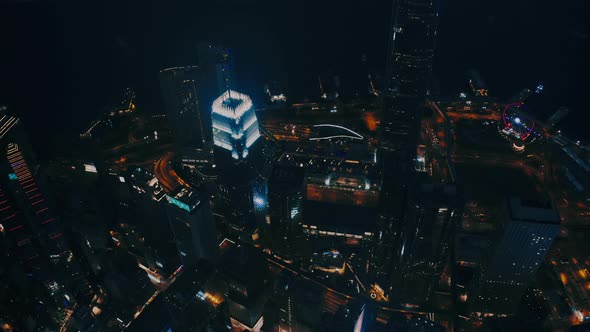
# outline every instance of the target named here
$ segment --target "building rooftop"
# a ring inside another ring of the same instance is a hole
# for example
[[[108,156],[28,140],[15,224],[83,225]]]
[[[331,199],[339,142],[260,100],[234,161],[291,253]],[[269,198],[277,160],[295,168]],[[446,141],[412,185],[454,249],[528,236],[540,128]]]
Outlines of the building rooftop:
[[[517,221],[532,222],[556,224],[560,224],[560,218],[558,212],[554,209],[549,201],[528,200],[516,197],[510,197],[508,203],[509,211],[511,219]]]
[[[214,101],[212,107],[212,112],[232,119],[237,119],[241,117],[247,110],[251,109],[253,105],[252,101],[249,96],[232,90],[228,90]]]
[[[201,197],[199,193],[189,188],[185,187],[179,187],[175,192],[171,194],[166,196],[169,203],[174,205],[188,212],[191,212],[200,205],[201,201]]]

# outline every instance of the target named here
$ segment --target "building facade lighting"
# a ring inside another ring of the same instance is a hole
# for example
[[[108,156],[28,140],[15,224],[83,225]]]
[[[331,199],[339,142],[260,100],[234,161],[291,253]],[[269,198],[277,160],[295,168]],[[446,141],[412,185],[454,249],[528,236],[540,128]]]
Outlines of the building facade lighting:
[[[232,90],[228,90],[214,101],[212,105],[212,122],[214,143],[215,145],[231,152],[234,159],[242,159],[247,157],[249,153],[249,149],[257,140],[260,136],[257,118],[253,108],[253,104],[249,96]]]

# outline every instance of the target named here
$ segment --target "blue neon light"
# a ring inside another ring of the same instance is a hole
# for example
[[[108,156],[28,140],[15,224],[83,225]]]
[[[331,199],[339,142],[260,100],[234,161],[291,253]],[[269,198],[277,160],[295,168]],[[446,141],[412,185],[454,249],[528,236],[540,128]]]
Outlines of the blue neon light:
[[[190,206],[168,195],[166,195],[167,200],[169,203],[174,205],[188,212],[190,212],[191,211]]]

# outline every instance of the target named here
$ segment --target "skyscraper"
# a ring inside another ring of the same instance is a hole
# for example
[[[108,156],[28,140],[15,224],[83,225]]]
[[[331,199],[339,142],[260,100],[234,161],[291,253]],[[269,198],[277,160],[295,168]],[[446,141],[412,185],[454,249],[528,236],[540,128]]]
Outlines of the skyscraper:
[[[231,49],[210,43],[206,42],[200,42],[197,47],[198,63],[201,70],[202,77],[208,82],[208,86],[204,87],[207,94],[205,102],[210,103],[218,96],[228,90],[232,90],[236,89],[236,79],[234,62],[234,58]]]
[[[229,151],[234,159],[242,159],[247,157],[249,153],[249,149],[260,136],[257,118],[254,109],[252,101],[249,96],[237,92],[232,90],[227,90],[212,103],[212,109],[213,141],[215,145]]]
[[[187,66],[185,67],[176,67],[164,69],[160,71],[159,76],[160,84],[165,107],[174,138],[177,149],[197,149],[205,147],[210,135],[208,132],[209,128],[205,108],[201,111],[199,99],[199,89],[201,89],[201,84],[199,81],[199,68],[196,66]]]
[[[231,49],[220,45],[209,42],[199,42],[197,45],[197,50],[198,64],[200,72],[200,80],[207,83],[202,85],[199,94],[200,103],[207,106],[204,118],[208,126],[211,124],[211,113],[209,108],[213,101],[228,90],[237,90],[235,68],[234,64],[235,60]],[[212,142],[212,132],[208,130],[207,142]]]
[[[449,250],[451,238],[452,226],[457,223],[459,216],[460,203],[455,185],[451,184],[437,185],[430,183],[421,183],[418,190],[410,205],[410,217],[406,220],[408,224],[401,246],[401,254],[403,262],[401,285],[400,289],[393,289],[393,296],[398,298],[403,303],[409,303],[416,306],[422,306],[427,304],[439,283],[443,270],[449,264]]]
[[[169,223],[173,233],[175,242],[181,256],[181,260],[185,266],[193,266],[201,259],[206,259],[212,261],[216,261],[218,254],[218,250],[216,230],[211,208],[209,200],[188,188],[181,187],[175,194],[167,195],[166,198],[169,201],[168,212]]]
[[[438,16],[435,10],[433,0],[395,0],[393,3],[390,35],[390,39],[387,68],[388,78],[388,94],[396,96],[421,97],[428,94],[428,86],[433,64],[435,41],[437,32]]]
[[[434,8],[433,0],[393,0],[389,45],[387,57],[385,104],[382,122],[382,147],[386,149],[394,149],[411,143],[416,124],[418,106],[429,93],[428,86],[431,80],[436,32],[437,34],[437,15]]]
[[[111,236],[116,239],[119,245],[135,257],[140,264],[149,268],[148,277],[154,281],[162,275],[166,276],[170,275],[182,264],[181,255],[177,248],[171,226],[161,222],[167,219],[168,212],[164,192],[159,188],[150,187],[150,183],[154,186],[153,175],[142,169],[138,168],[131,172],[130,176],[124,177],[105,177],[104,182],[108,184],[113,197],[115,209],[115,219],[116,223],[113,228],[114,231]],[[158,275],[152,272],[157,271]]]
[[[228,331],[229,319],[227,305],[222,293],[223,285],[218,281],[221,279],[213,264],[201,260],[196,266],[184,269],[174,282],[151,301],[146,304],[125,330],[130,332],[139,331],[156,331],[160,332],[177,331]]]
[[[488,265],[483,267],[475,311],[496,314],[514,314],[523,294],[543,260],[554,239],[560,231],[560,218],[556,210],[549,203],[526,200],[513,197],[508,199],[504,207],[503,215],[504,227],[497,246],[490,258]]]
[[[305,171],[302,167],[286,166],[276,166],[272,171],[268,184],[269,196],[269,215],[273,242],[272,246],[274,252],[282,257],[288,257],[293,255],[295,243],[296,234],[302,219],[303,195],[303,184]]]
[[[408,205],[412,198],[416,180],[413,162],[416,157],[417,131],[421,113],[421,105],[428,94],[428,85],[431,77],[437,24],[437,17],[432,0],[393,0],[389,43],[386,66],[385,90],[383,96],[383,113],[381,122],[380,145],[379,153],[381,166],[384,170],[381,197],[374,261],[376,267],[375,272],[378,278],[390,284],[382,286],[387,292],[400,285],[402,274],[405,236],[414,232],[409,228],[414,224],[413,217],[408,210]]]
[[[222,257],[220,258],[219,269],[222,279],[226,282],[227,287],[224,293],[227,301],[232,325],[234,330],[245,331],[259,331],[264,321],[263,316],[264,308],[270,296],[270,281],[264,255],[256,247],[246,244],[233,244],[230,248],[226,249]]]
[[[48,295],[52,303],[47,303],[47,308],[54,323],[60,323],[65,309],[70,309],[77,304],[89,303],[93,293],[92,289],[73,254],[67,242],[58,217],[54,212],[51,198],[36,173],[35,160],[19,118],[7,114],[5,108],[0,108],[0,143],[2,156],[0,160],[0,253],[4,252],[3,263],[25,273],[28,277],[28,282],[38,282],[44,286],[45,292],[34,296]],[[10,301],[12,299],[0,299]]]

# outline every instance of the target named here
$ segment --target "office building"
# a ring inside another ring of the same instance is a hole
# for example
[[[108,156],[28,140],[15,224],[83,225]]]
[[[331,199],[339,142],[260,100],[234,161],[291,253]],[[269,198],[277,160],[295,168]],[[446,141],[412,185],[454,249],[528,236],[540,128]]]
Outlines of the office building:
[[[167,219],[167,207],[165,194],[157,195],[151,191],[157,187],[153,175],[138,167],[127,177],[117,176],[107,177],[103,180],[108,184],[113,195],[113,204],[115,208],[115,224],[112,229],[111,236],[119,248],[124,249],[137,260],[137,264],[145,271],[152,282],[158,286],[166,277],[170,275],[182,265],[181,255],[177,248],[171,226],[167,223],[161,223]],[[125,192],[125,188],[129,192],[128,195],[116,193]],[[135,189],[129,191],[129,187]]]
[[[201,70],[202,77],[209,83],[205,88],[209,99],[205,99],[209,104],[218,96],[228,90],[232,90],[236,89],[235,61],[232,50],[229,48],[207,42],[200,42],[197,46],[198,63]]]
[[[0,144],[3,156],[0,160],[0,220],[0,251],[3,255],[2,260],[7,270],[19,271],[11,276],[17,284],[39,284],[44,287],[41,293],[38,288],[32,296],[37,296],[47,302],[46,310],[53,324],[60,324],[65,319],[64,310],[73,308],[77,305],[84,305],[89,303],[93,295],[93,290],[66,240],[66,232],[61,228],[60,220],[54,211],[52,197],[46,189],[45,184],[38,175],[35,160],[19,118],[8,114],[6,108],[0,108]],[[23,298],[1,298],[2,302],[13,303],[16,309]],[[26,276],[26,280],[17,277],[19,272]],[[27,313],[19,313],[20,317],[25,317]],[[39,328],[43,328],[43,323],[39,322]]]
[[[161,70],[159,74],[160,85],[165,108],[173,135],[176,149],[180,151],[186,150],[199,149],[206,146],[207,138],[211,135],[206,131],[210,130],[206,114],[207,107],[200,103],[199,98],[199,92],[202,84],[199,80],[200,73],[198,66],[187,66],[185,67],[174,67]]]
[[[219,282],[219,276],[212,263],[201,261],[194,266],[186,269],[176,279],[169,288],[159,294],[143,308],[138,313],[125,331],[155,331],[159,332],[178,331],[230,331],[230,324],[225,299],[221,291],[223,287]]]
[[[257,225],[261,225],[265,224],[268,211],[268,189],[267,180],[263,178],[258,178],[255,182],[252,187],[252,199],[253,203],[255,220]]]
[[[556,110],[552,115],[551,115],[547,121],[547,123],[550,127],[555,128],[556,125],[561,122],[561,120],[565,117],[570,113],[570,109],[564,106],[563,106]]]
[[[373,256],[373,272],[377,279],[384,283],[383,288],[388,295],[393,289],[399,289],[404,265],[404,243],[406,235],[412,233],[410,227],[414,224],[413,215],[409,213],[408,208],[416,187],[416,176],[414,166],[416,155],[419,122],[422,115],[422,106],[429,93],[429,87],[431,79],[437,26],[437,17],[432,0],[401,0],[393,2],[390,25],[384,94],[384,103],[380,131],[379,161],[384,173],[381,187],[380,204],[376,234],[376,243]]]
[[[268,327],[275,331],[295,331],[308,332],[321,330],[322,331],[327,330],[322,328],[322,296],[326,296],[323,290],[311,286],[300,279],[289,276],[285,274],[278,279],[275,286],[275,291],[269,308],[265,317],[265,321],[264,328]]]
[[[228,90],[237,90],[235,66],[235,58],[231,49],[215,43],[202,41],[197,44],[197,59],[200,72],[200,80],[207,83],[202,85],[198,95],[202,105],[206,105],[204,120],[205,118],[207,125],[211,125],[211,118],[210,107],[215,99]],[[206,140],[211,143],[213,140],[211,130],[207,131],[208,136]]]
[[[212,115],[213,141],[215,145],[223,149],[230,151],[233,159],[243,159],[248,156],[250,148],[260,136],[257,118],[254,109],[252,101],[249,96],[232,90],[227,90],[212,103]]]
[[[221,277],[227,286],[224,294],[228,305],[232,325],[234,330],[245,331],[260,331],[264,321],[263,314],[265,306],[271,295],[270,280],[266,261],[264,255],[256,247],[245,244],[232,244],[219,259],[219,269]]]
[[[436,35],[437,31],[437,17],[432,0],[402,0],[393,2],[387,63],[385,105],[382,122],[382,148],[388,149],[411,144],[417,122],[419,105],[429,93],[429,85],[431,79]]]
[[[255,168],[251,164],[249,160],[236,163],[227,151],[223,150],[216,154],[216,170],[220,173],[217,182],[217,190],[215,193],[214,208],[216,213],[223,215],[226,221],[242,229],[247,226],[256,227],[256,219],[262,217],[265,201],[264,193],[256,190],[258,178]]]
[[[273,242],[272,244],[273,252],[282,257],[288,257],[293,253],[295,245],[295,239],[300,229],[300,225],[302,220],[302,213],[304,189],[303,185],[305,170],[299,167],[277,165],[272,171],[268,184],[269,219]]]
[[[448,280],[441,281],[444,269],[449,263],[449,250],[453,225],[458,223],[460,203],[455,185],[450,184],[442,185],[434,185],[430,183],[419,184],[416,197],[408,212],[412,215],[407,221],[408,223],[402,243],[400,254],[403,262],[401,288],[393,291],[393,296],[403,303],[415,306],[423,306],[431,300],[433,293],[437,288],[439,283],[446,284]]]
[[[97,173],[94,173],[93,162],[86,160],[81,160],[65,158],[51,161],[47,168],[42,169],[46,175],[49,187],[55,195],[56,205],[60,207],[60,214],[63,227],[69,231],[72,246],[78,249],[78,256],[84,257],[87,264],[96,276],[101,273],[106,252],[112,248],[112,241],[108,231],[111,227],[115,204],[109,204],[113,195],[105,185],[107,181],[99,178],[100,166],[97,167]]]
[[[380,183],[360,172],[356,173],[350,172],[345,173],[335,172],[327,174],[320,174],[308,172],[304,182],[305,190],[305,198],[303,206],[304,216],[303,231],[307,234],[319,236],[334,236],[339,237],[346,243],[355,244],[361,240],[371,240],[375,230],[377,215],[377,206],[379,202],[379,195]]]
[[[512,197],[505,203],[503,214],[504,224],[501,236],[487,266],[482,267],[482,273],[479,287],[479,294],[474,311],[486,314],[503,315],[509,315],[514,314],[523,294],[543,260],[553,241],[560,230],[560,218],[549,202],[533,201]]]
[[[169,221],[177,248],[181,256],[181,260],[184,266],[194,266],[201,259],[216,261],[218,254],[217,237],[215,225],[210,204],[208,198],[188,188],[181,187],[173,194],[165,195],[168,202],[167,211]]]
[[[388,80],[388,94],[394,96],[423,97],[428,94],[428,87],[432,70],[438,17],[432,0],[420,0],[416,1],[402,0],[393,3],[390,33],[391,37],[389,47],[387,68]]]

